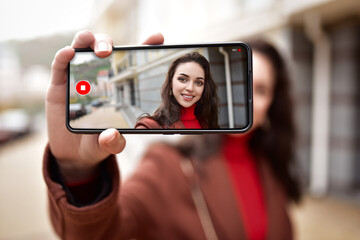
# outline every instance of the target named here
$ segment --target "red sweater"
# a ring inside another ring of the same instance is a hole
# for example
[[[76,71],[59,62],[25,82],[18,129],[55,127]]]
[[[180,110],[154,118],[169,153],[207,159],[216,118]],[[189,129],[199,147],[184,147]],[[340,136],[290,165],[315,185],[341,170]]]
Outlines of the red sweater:
[[[262,184],[260,180],[259,173],[255,159],[248,147],[249,135],[237,136],[226,135],[223,149],[229,174],[231,178],[233,186],[239,209],[241,213],[248,239],[252,239],[256,240],[265,239],[266,235],[267,221],[267,216],[263,188]]]
[[[180,119],[183,124],[184,124],[185,128],[190,129],[202,129],[202,128],[194,113],[195,111],[196,104],[194,104],[194,105],[188,108],[186,108],[182,107],[182,114]]]

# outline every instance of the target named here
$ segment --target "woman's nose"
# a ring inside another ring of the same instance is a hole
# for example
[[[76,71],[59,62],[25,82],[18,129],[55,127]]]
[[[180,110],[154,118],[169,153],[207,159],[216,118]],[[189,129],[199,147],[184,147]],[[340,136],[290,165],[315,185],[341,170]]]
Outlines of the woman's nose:
[[[192,92],[194,88],[193,83],[192,84],[191,82],[187,84],[186,89],[186,90],[191,92],[191,90]]]

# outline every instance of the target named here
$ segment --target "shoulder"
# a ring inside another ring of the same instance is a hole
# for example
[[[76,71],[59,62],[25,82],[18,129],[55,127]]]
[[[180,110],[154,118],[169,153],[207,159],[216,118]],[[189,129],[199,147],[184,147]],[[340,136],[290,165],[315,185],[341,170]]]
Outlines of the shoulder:
[[[155,120],[149,117],[141,117],[143,118],[139,119],[137,123],[136,123],[134,128],[139,129],[160,129],[162,128],[160,124]]]
[[[168,128],[177,129],[181,129],[185,128],[185,127],[182,121],[178,121],[174,123]]]
[[[178,121],[174,123],[169,127],[165,127],[161,125],[155,120],[149,117],[144,117],[140,119],[139,119],[137,123],[135,124],[134,128],[139,129],[162,129],[166,128],[173,129],[181,129],[185,128],[184,124],[180,121]]]

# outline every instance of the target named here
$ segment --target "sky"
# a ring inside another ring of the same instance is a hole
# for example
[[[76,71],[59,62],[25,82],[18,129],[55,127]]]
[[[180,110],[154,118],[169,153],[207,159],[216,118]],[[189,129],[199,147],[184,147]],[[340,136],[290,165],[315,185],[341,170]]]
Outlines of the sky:
[[[90,21],[92,13],[92,8],[94,0],[63,0],[59,1],[49,0],[0,0],[0,42],[12,39],[21,40],[25,40],[32,39],[37,37],[50,35],[56,33],[62,33],[79,30],[86,28]]]
[[[92,61],[92,60],[97,58],[94,54],[93,52],[88,53],[84,52],[80,53],[82,54],[76,54],[72,60],[71,61],[72,64],[79,64]]]

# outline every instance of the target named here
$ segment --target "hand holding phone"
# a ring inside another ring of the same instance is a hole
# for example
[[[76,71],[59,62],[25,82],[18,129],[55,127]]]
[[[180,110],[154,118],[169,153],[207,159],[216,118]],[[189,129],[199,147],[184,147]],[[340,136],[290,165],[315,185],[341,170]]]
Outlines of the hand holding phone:
[[[47,92],[46,101],[46,110],[48,130],[49,145],[52,153],[57,160],[61,171],[66,181],[79,181],[86,178],[91,175],[101,161],[111,154],[118,153],[122,151],[125,146],[125,139],[114,129],[109,129],[99,134],[73,134],[66,129],[65,119],[66,111],[67,67],[70,61],[75,56],[74,48],[90,48],[94,50],[96,56],[101,57],[108,57],[112,52],[112,41],[109,36],[102,34],[95,35],[88,31],[83,31],[76,34],[71,47],[66,47],[58,51],[54,59],[52,66],[51,82]],[[148,38],[144,44],[163,44],[163,38],[161,34],[157,34]]]

